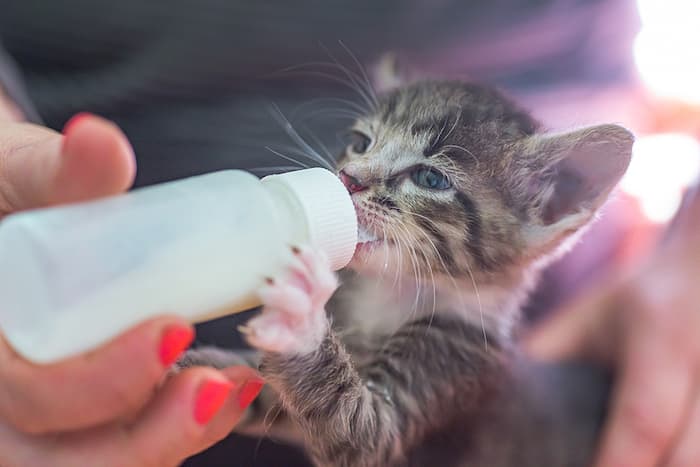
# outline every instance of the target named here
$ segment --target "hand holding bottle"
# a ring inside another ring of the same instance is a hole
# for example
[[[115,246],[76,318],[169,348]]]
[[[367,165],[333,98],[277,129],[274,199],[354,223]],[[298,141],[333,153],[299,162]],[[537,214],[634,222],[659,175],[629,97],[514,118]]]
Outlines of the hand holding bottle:
[[[18,356],[0,335],[0,466],[145,465],[176,465],[186,457],[207,447],[228,433],[263,385],[253,369],[240,367],[219,371],[207,368],[192,368],[161,382],[170,365],[189,344],[193,336],[192,326],[180,318],[164,316],[144,322],[95,350],[48,365],[35,365]],[[124,135],[113,124],[93,116],[76,117],[66,128],[64,136],[42,127],[1,118],[0,112],[0,216],[21,210],[90,199],[118,193],[127,189],[133,180],[135,165],[132,150]]]

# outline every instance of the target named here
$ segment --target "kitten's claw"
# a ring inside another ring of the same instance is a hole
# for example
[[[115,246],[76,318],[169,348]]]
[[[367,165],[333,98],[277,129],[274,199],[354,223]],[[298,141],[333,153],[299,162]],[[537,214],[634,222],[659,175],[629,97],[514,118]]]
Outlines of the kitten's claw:
[[[328,325],[324,307],[337,287],[337,278],[330,268],[329,262],[324,255],[307,248],[291,247],[295,257],[287,274],[267,282],[258,293],[264,306],[261,314],[248,322],[244,334],[251,345],[261,350],[278,353],[293,354],[309,353],[318,347],[327,333]]]

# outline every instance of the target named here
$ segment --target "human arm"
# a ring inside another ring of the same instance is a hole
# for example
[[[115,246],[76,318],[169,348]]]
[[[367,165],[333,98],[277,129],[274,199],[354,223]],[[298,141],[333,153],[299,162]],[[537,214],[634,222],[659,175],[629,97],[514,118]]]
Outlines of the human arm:
[[[636,271],[597,290],[587,293],[533,334],[526,344],[533,355],[546,359],[557,359],[587,356],[603,359],[614,367],[618,376],[613,396],[612,407],[604,433],[596,467],[615,467],[692,466],[700,459],[700,342],[700,295],[696,282],[700,274],[700,194],[697,188],[686,197],[686,202],[664,240]]]

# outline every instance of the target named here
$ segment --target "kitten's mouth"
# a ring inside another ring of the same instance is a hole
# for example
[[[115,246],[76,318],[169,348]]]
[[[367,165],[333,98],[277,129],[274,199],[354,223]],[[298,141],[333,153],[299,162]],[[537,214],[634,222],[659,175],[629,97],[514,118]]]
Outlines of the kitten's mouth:
[[[384,239],[382,239],[362,225],[358,225],[358,237],[356,249],[356,253],[362,250],[364,251],[369,250],[384,242]]]
[[[364,226],[360,225],[358,228],[358,244],[363,243],[368,243],[372,242],[379,241],[382,240],[374,234],[374,233],[370,231]]]

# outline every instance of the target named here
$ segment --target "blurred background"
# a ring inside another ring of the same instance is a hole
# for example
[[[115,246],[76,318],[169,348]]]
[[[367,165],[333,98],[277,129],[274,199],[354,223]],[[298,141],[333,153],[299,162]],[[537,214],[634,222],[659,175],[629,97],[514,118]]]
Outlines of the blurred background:
[[[411,78],[426,76],[468,79],[496,85],[515,97],[550,129],[563,129],[600,122],[618,122],[637,134],[632,165],[601,219],[571,254],[552,266],[528,307],[529,319],[539,320],[578,291],[614,271],[634,267],[636,259],[655,242],[700,171],[700,53],[699,2],[695,0],[464,0],[328,0],[324,1],[182,0],[0,0],[0,59],[14,69],[0,74],[0,79],[29,117],[59,130],[75,112],[88,111],[110,118],[122,127],[135,147],[139,168],[136,186],[144,185],[225,168],[246,168],[260,175],[292,168],[298,164],[265,148],[314,166],[280,124],[280,111],[317,152],[336,155],[344,141],[339,136],[363,101],[357,85],[365,73],[375,77],[384,58],[392,57],[400,73]],[[187,466],[248,465],[305,465],[302,455],[279,444],[231,438],[187,462]],[[211,322],[198,328],[198,342],[232,346],[241,345],[232,332],[241,317]]]
[[[619,122],[631,129],[637,136],[631,165],[620,185],[617,195],[606,207],[601,218],[572,253],[551,267],[528,309],[532,318],[541,317],[582,289],[605,277],[635,267],[643,253],[655,244],[678,209],[685,191],[697,182],[700,166],[700,51],[692,45],[700,43],[700,30],[694,21],[700,14],[700,3],[694,0],[637,0],[633,2],[604,2],[619,5],[590,27],[601,31],[625,30],[624,35],[599,40],[597,54],[619,64],[626,62],[627,71],[619,81],[613,79],[603,86],[596,84],[595,80],[528,93],[524,97],[547,124],[554,127],[601,121]]]

